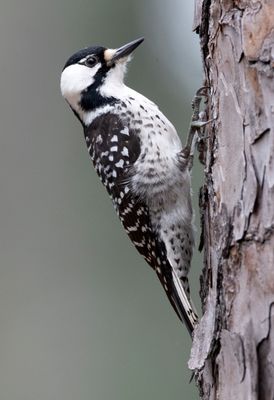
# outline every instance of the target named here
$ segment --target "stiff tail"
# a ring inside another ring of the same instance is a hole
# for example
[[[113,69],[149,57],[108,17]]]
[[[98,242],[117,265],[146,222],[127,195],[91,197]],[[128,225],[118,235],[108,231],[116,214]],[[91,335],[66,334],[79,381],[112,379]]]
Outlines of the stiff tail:
[[[198,321],[198,317],[196,311],[191,302],[188,298],[183,287],[181,282],[175,271],[173,269],[172,274],[174,288],[172,298],[178,314],[181,320],[185,323],[188,330],[191,336],[195,326]]]

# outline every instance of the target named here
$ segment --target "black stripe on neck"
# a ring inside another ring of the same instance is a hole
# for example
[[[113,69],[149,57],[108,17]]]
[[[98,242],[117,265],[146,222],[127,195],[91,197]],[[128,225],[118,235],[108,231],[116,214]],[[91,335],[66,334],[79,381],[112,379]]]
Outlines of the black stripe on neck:
[[[118,99],[114,97],[106,97],[102,96],[99,92],[99,88],[103,83],[109,70],[112,68],[105,65],[102,66],[97,72],[95,76],[95,80],[86,90],[82,92],[80,103],[81,108],[85,111],[91,111],[99,107],[107,105],[111,105],[117,103]]]

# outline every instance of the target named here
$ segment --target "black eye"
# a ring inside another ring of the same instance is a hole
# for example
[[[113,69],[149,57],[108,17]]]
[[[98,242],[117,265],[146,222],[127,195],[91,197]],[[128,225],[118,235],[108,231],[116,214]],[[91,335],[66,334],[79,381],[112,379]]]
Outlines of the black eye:
[[[95,66],[98,61],[98,58],[96,56],[92,55],[88,57],[87,57],[85,61],[86,62],[84,62],[87,67],[91,67]]]

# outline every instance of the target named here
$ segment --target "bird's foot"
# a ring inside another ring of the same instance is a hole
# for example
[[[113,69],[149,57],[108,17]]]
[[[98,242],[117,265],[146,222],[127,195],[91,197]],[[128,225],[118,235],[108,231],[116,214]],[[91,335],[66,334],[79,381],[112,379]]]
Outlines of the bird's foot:
[[[187,165],[189,170],[191,170],[193,163],[194,152],[195,148],[196,140],[198,137],[198,140],[205,139],[205,132],[204,127],[208,124],[214,119],[206,120],[206,115],[204,111],[200,111],[201,102],[203,98],[207,98],[208,96],[207,90],[209,89],[206,85],[197,90],[197,91],[192,102],[193,113],[187,139],[186,145],[180,153],[179,157],[182,162]]]

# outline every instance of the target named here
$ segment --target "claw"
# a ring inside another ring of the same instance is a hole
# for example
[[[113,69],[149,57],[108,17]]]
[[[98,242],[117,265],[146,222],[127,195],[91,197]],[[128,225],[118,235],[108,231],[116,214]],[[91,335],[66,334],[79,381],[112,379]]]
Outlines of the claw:
[[[205,121],[200,120],[192,121],[191,126],[192,127],[198,129],[199,129],[205,126],[211,122],[215,120],[215,118]]]
[[[208,86],[203,86],[196,91],[196,96],[203,96],[208,97],[208,95],[207,90],[211,88]],[[206,92],[205,93],[202,91],[206,90]]]
[[[207,90],[210,88],[206,86],[204,86],[202,87],[196,91],[196,93],[192,102],[192,107],[194,110],[195,112],[198,108],[199,110],[200,103],[202,99],[202,97],[204,97],[208,98],[209,96],[207,92]]]
[[[181,155],[184,160],[184,164],[188,165],[188,169],[191,170],[193,163],[194,149],[198,131],[209,123],[213,121],[213,119],[207,121],[203,121],[200,111],[200,105],[203,97],[207,97],[209,96],[207,92],[209,88],[208,86],[204,86],[197,90],[192,103],[193,113],[189,131],[185,148],[182,150]]]

